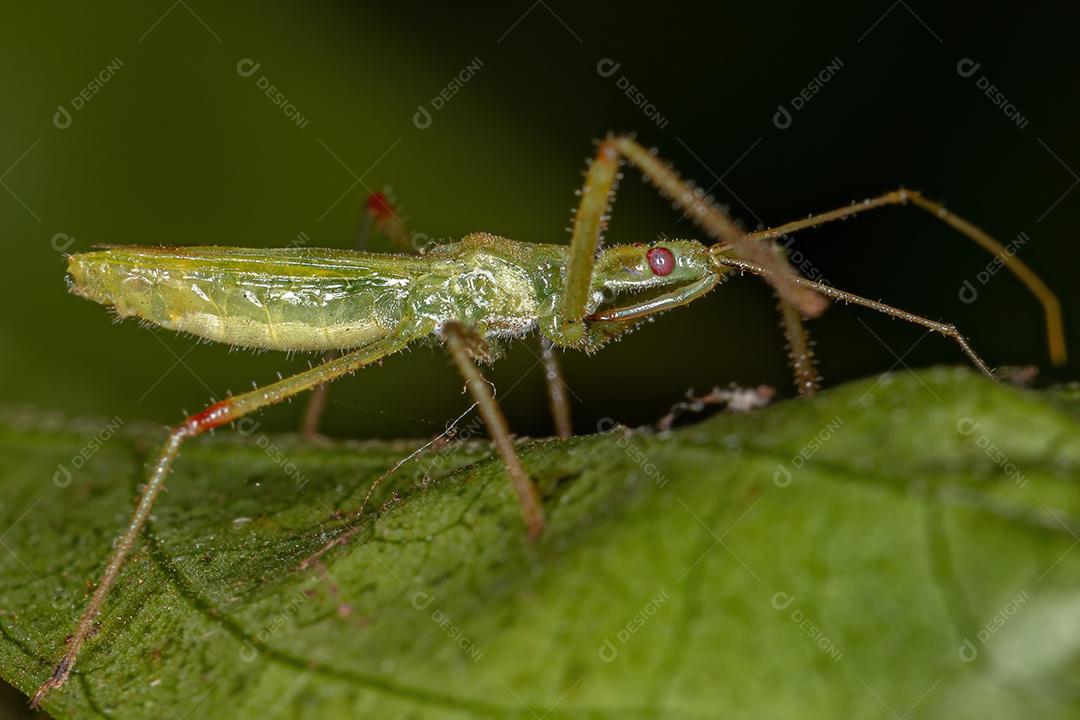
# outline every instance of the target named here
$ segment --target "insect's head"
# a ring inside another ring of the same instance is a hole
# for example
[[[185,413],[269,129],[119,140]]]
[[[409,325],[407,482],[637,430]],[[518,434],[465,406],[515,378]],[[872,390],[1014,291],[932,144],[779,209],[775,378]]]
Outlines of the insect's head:
[[[592,305],[587,319],[595,321],[616,321],[631,320],[660,312],[688,302],[710,291],[719,280],[716,265],[711,261],[708,249],[697,241],[673,240],[648,244],[616,245],[605,248],[598,256],[594,272]]]

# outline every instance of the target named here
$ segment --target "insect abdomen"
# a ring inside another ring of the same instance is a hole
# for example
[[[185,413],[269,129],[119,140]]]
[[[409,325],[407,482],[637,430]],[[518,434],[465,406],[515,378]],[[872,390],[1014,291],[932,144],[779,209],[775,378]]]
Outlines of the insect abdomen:
[[[327,272],[305,265],[295,265],[293,270],[268,272],[236,267],[234,262],[172,254],[157,248],[140,249],[118,248],[70,256],[68,270],[73,293],[115,308],[120,317],[137,317],[161,327],[236,346],[291,351],[315,351],[351,348],[377,340],[400,325],[404,312],[408,281],[366,276],[361,267],[353,273]]]

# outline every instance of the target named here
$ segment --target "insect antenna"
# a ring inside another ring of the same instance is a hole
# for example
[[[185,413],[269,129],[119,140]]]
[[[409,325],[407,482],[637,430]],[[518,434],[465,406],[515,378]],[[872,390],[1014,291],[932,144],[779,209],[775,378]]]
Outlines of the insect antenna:
[[[793,277],[795,283],[833,299],[866,307],[890,316],[916,324],[953,339],[973,364],[987,377],[994,378],[992,370],[972,348],[965,337],[953,325],[937,321],[873,300],[845,291],[839,290],[829,285],[809,280],[800,276]],[[744,260],[728,257],[717,251],[723,249],[717,246],[709,252],[717,268],[733,268],[768,278],[772,271]]]
[[[746,237],[753,241],[770,241],[799,231],[875,209],[893,205],[906,205],[910,203],[948,225],[990,253],[1022,282],[1043,307],[1045,319],[1049,355],[1054,365],[1063,365],[1067,357],[1065,335],[1060,304],[1054,293],[1030,267],[1017,257],[1015,247],[1003,245],[979,227],[946,209],[941,203],[931,200],[914,190],[898,189],[864,201],[765,230],[749,233]],[[973,302],[975,289],[968,286],[969,294]]]

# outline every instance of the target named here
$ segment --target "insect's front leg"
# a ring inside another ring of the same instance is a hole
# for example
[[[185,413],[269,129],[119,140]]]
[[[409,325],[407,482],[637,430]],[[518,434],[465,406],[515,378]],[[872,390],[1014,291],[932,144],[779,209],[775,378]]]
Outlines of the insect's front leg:
[[[567,269],[566,282],[559,307],[559,315],[561,322],[560,334],[567,345],[573,345],[584,336],[583,320],[585,316],[596,256],[601,242],[603,231],[606,227],[619,173],[619,154],[611,138],[601,142],[596,156],[589,164],[572,228],[570,256]]]
[[[538,491],[517,454],[509,428],[489,385],[471,358],[471,348],[482,341],[473,331],[456,322],[448,322],[442,328],[442,336],[449,353],[463,376],[505,466],[512,485],[518,497],[522,516],[530,539],[538,537],[544,525],[544,512]]]
[[[816,394],[820,387],[821,379],[812,349],[812,342],[800,309],[779,293],[777,293],[778,307],[785,339],[790,369],[793,374],[794,383],[800,396],[807,397]],[[779,255],[783,252],[779,247],[771,245],[766,248]]]
[[[964,336],[952,324],[933,320],[898,308],[845,291],[837,289],[827,284],[815,282],[802,277],[796,278],[796,282],[841,302],[856,304],[899,319],[921,326],[950,338],[954,341],[977,369],[990,379],[994,379],[995,375],[990,368],[974,350]],[[732,268],[762,276],[768,277],[770,270],[739,259],[729,258],[720,253],[714,253],[714,261],[719,265]]]
[[[820,389],[820,378],[814,358],[811,341],[799,310],[781,297],[777,301],[786,340],[790,366],[793,372],[796,387],[800,396],[812,396]]]
[[[769,240],[783,237],[808,228],[846,218],[868,211],[895,205],[904,206],[910,204],[916,206],[971,240],[990,253],[1019,279],[1037,299],[1044,309],[1049,356],[1054,364],[1061,365],[1066,361],[1066,342],[1060,304],[1056,296],[1037,274],[1022,261],[1012,249],[1006,247],[983,230],[969,221],[949,211],[941,204],[925,197],[920,192],[904,189],[898,189],[848,206],[817,214],[773,228],[750,233],[747,237],[752,241]]]
[[[628,136],[620,136],[613,139],[620,152],[631,161],[662,194],[670,199],[692,221],[715,239],[729,246],[734,254],[769,271],[766,277],[776,290],[794,379],[800,395],[811,395],[817,390],[819,380],[802,317],[818,317],[826,307],[825,297],[797,281],[802,278],[789,264],[785,255],[770,243],[757,243],[745,234],[708,194],[681,178],[671,166]]]
[[[822,295],[795,281],[798,276],[774,246],[752,242],[723,211],[711,197],[680,177],[671,166],[628,136],[610,136],[600,143],[596,157],[590,162],[573,225],[569,265],[560,314],[561,325],[560,332],[566,344],[575,344],[584,334],[583,320],[596,256],[616,189],[620,158],[627,159],[665,196],[693,222],[744,259],[769,270],[767,278],[780,296],[785,332],[792,355],[796,381],[801,393],[810,394],[816,387],[816,374],[800,315],[815,317],[825,309],[826,301]]]
[[[69,677],[79,653],[94,627],[97,616],[148,518],[183,442],[216,427],[228,424],[246,415],[357,370],[402,349],[412,341],[431,332],[431,326],[403,327],[379,341],[347,353],[308,370],[258,389],[224,400],[189,418],[171,431],[125,530],[116,544],[100,580],[72,635],[68,638],[65,652],[52,674],[36,691],[31,705],[37,708],[51,691],[61,687]]]
[[[752,241],[710,195],[693,184],[681,178],[672,166],[657,156],[655,152],[640,145],[633,137],[621,135],[609,139],[623,157],[630,161],[661,194],[671,200],[683,215],[714,239],[728,246],[739,257],[769,270],[768,280],[780,296],[807,317],[817,317],[827,308],[827,300],[822,295],[797,282],[798,274],[781,254],[774,252],[770,246]]]

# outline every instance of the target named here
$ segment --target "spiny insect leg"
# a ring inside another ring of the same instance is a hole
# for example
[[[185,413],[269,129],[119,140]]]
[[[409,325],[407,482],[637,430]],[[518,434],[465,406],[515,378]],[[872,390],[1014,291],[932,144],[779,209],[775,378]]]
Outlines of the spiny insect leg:
[[[727,245],[739,257],[769,270],[768,280],[783,299],[795,306],[806,317],[818,317],[825,309],[828,303],[822,296],[804,285],[794,282],[798,275],[783,255],[770,245],[752,242],[712,197],[691,183],[682,179],[672,166],[628,136],[617,136],[609,139],[623,157],[629,160],[661,194],[669,199],[695,224],[713,238]]]
[[[152,473],[139,499],[135,510],[109,561],[88,605],[79,619],[75,632],[68,638],[66,651],[50,677],[37,690],[31,703],[32,708],[38,708],[49,692],[62,686],[68,678],[81,648],[92,631],[97,616],[124,563],[149,515],[182,442],[185,438],[202,432],[203,426],[196,415],[171,432]]]
[[[917,191],[898,189],[849,206],[818,214],[773,228],[748,234],[750,240],[771,240],[811,227],[852,216],[866,211],[888,206],[913,204],[950,226],[992,254],[1014,273],[1043,306],[1047,331],[1047,339],[1050,357],[1055,364],[1063,364],[1066,359],[1066,346],[1060,304],[1055,295],[1036,273],[1024,263],[1011,251],[980,228],[961,217],[950,212],[939,203],[926,198]]]
[[[599,246],[602,232],[606,225],[619,174],[618,165],[621,156],[629,160],[661,194],[669,198],[688,217],[712,237],[728,245],[741,257],[771,270],[769,279],[782,297],[797,307],[805,316],[816,317],[823,312],[827,303],[821,295],[795,284],[792,280],[796,274],[784,257],[773,248],[751,242],[710,196],[682,179],[672,167],[628,136],[610,136],[600,143],[596,157],[590,163],[572,228],[571,253],[562,306],[562,320],[569,325],[579,322],[584,316],[596,252]]]
[[[328,384],[315,387],[307,403],[301,423],[300,435],[310,441],[317,439],[320,435],[321,420],[327,404]],[[323,357],[325,362],[337,356],[335,352],[328,352]]]
[[[171,431],[123,534],[117,543],[89,603],[78,621],[75,632],[69,637],[65,653],[52,674],[36,691],[32,704],[36,708],[51,691],[62,686],[69,677],[79,653],[94,627],[95,621],[110,590],[114,585],[137,538],[147,520],[183,442],[206,431],[232,422],[243,416],[364,367],[404,348],[409,343],[432,329],[425,328],[404,328],[385,339],[355,350],[303,372],[249,392],[215,403],[202,412],[190,417]]]
[[[472,333],[462,325],[452,322],[445,325],[442,330],[442,335],[448,351],[463,376],[498,451],[503,460],[512,485],[518,497],[522,516],[530,539],[538,538],[544,524],[544,512],[538,491],[517,454],[508,426],[488,383],[470,357],[469,347],[473,338]]]
[[[964,336],[960,334],[954,325],[937,321],[876,301],[820,283],[798,277],[794,280],[799,284],[834,299],[863,306],[893,317],[925,327],[953,339],[969,359],[983,374],[992,379],[995,377],[990,368],[972,348]],[[747,261],[729,258],[714,252],[714,260],[719,266],[731,267],[758,275],[767,277],[770,271]]]
[[[739,256],[769,271],[766,277],[776,289],[781,301],[781,315],[791,355],[796,384],[801,394],[812,394],[818,386],[818,378],[800,314],[815,318],[827,305],[824,296],[794,282],[797,274],[777,247],[753,242],[724,212],[711,197],[680,177],[672,167],[628,136],[610,136],[600,143],[597,154],[588,167],[572,229],[570,260],[561,307],[561,314],[567,338],[573,338],[574,327],[581,333],[596,255],[610,212],[610,206],[617,189],[619,158],[625,157],[665,196],[672,200],[692,221]],[[556,402],[552,394],[552,410],[558,413]],[[554,389],[549,378],[549,391]]]
[[[570,326],[579,325],[585,315],[596,255],[600,245],[603,231],[606,226],[611,202],[615,193],[618,174],[619,156],[617,148],[610,138],[601,142],[596,157],[589,164],[572,227],[570,256],[560,312],[563,322]]]
[[[794,375],[794,380],[800,396],[814,395],[820,388],[820,378],[815,362],[809,335],[798,309],[780,297],[778,303],[788,351],[790,365]]]
[[[558,355],[551,341],[541,336],[540,340],[541,358],[544,368],[550,408],[557,437],[565,439],[573,435],[570,405]]]

